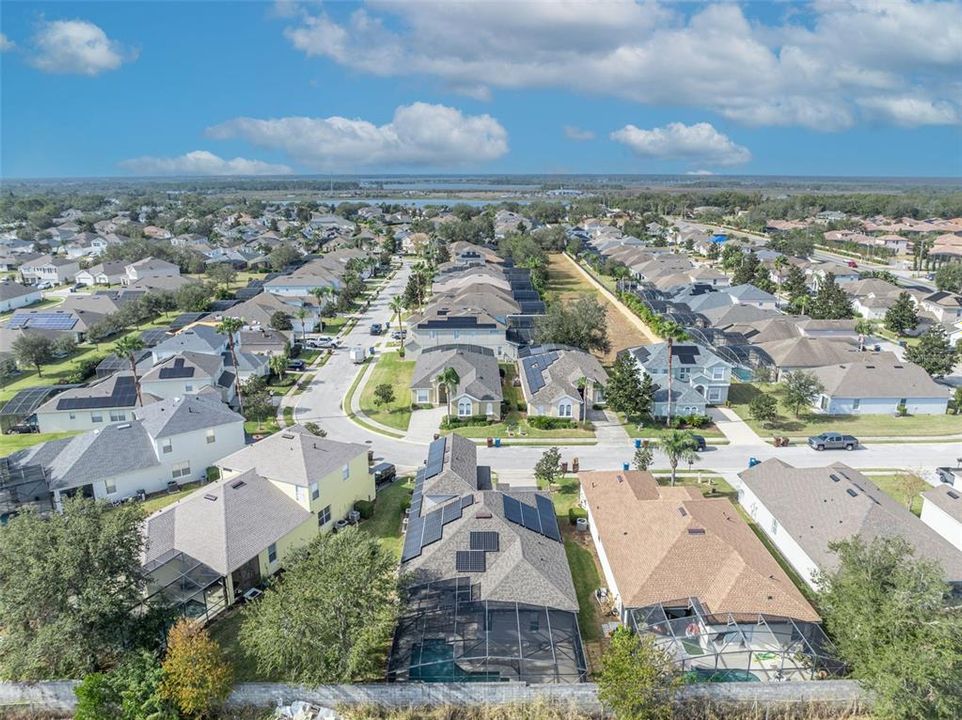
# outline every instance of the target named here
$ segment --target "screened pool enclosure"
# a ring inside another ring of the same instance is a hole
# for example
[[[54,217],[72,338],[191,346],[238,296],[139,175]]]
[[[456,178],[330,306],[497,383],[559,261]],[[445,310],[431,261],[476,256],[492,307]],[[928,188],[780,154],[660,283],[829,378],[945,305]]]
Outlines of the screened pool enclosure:
[[[388,679],[392,681],[437,682],[481,682],[522,681],[532,683],[574,683],[584,681],[588,674],[576,614],[547,607],[515,603],[479,600],[478,586],[465,576],[416,586],[410,589],[405,613],[398,623],[389,660]]]

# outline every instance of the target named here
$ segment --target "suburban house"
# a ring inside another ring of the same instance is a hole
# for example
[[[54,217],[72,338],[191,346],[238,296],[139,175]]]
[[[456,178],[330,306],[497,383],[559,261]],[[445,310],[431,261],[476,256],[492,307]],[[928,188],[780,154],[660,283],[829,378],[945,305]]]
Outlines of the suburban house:
[[[34,287],[29,287],[13,281],[5,280],[0,283],[0,312],[9,312],[13,310],[34,304],[42,300],[42,292]]]
[[[272,319],[276,313],[284,313],[289,317],[293,333],[297,336],[312,332],[321,319],[321,307],[298,297],[263,292],[222,312],[223,317],[242,318],[249,329],[259,326],[270,327]],[[300,310],[304,310],[304,319],[298,317]]]
[[[142,280],[154,278],[171,278],[180,276],[180,266],[158,258],[148,257],[125,265],[125,276],[122,281],[124,285],[130,285]]]
[[[672,367],[672,409],[681,414],[703,414],[703,409],[689,413],[685,408],[697,406],[696,397],[684,398],[690,389],[701,398],[704,405],[722,404],[727,400],[731,377],[732,365],[704,346],[693,342],[673,342],[671,347]],[[668,405],[667,385],[669,346],[666,342],[628,349],[641,372],[650,375],[663,394],[661,398],[656,394],[654,412],[655,418],[667,415]],[[675,393],[682,393],[676,398]]]
[[[220,464],[222,479],[151,515],[143,528],[149,544],[143,564],[148,578],[148,596],[161,596],[189,617],[207,620],[281,569],[292,552],[333,527],[333,520],[344,517],[358,500],[373,499],[375,486],[367,469],[367,447],[317,438],[297,425],[232,455]],[[181,581],[185,573],[192,582]]]
[[[161,360],[140,375],[142,393],[165,399],[190,394],[196,394],[211,391],[224,402],[231,404],[235,397],[234,374],[225,367],[225,358],[218,354],[208,354],[186,351],[178,355],[171,355]]]
[[[944,291],[939,291],[923,296],[918,302],[922,309],[932,314],[939,322],[949,324],[962,318],[962,295]]]
[[[406,521],[400,571],[410,579],[389,657],[388,680],[425,682],[520,681],[535,683],[578,683],[587,679],[586,661],[577,621],[578,603],[553,505],[548,497],[534,489],[503,491],[493,487],[490,468],[477,465],[477,449],[471,441],[455,434],[430,443],[426,464],[417,471],[410,510]]]
[[[133,412],[138,405],[133,375],[129,372],[118,372],[85,386],[68,389],[50,399],[35,411],[36,421],[40,432],[86,431],[112,424],[127,422],[133,417]],[[155,402],[161,398],[142,391],[144,405]]]
[[[884,493],[865,475],[841,463],[815,468],[796,468],[774,457],[738,474],[742,481],[738,501],[803,579],[815,589],[817,571],[830,571],[837,567],[837,558],[829,549],[829,543],[858,535],[866,543],[878,537],[901,536],[914,548],[916,556],[941,562],[946,579],[958,592],[962,592],[962,553],[903,506]]]
[[[48,507],[59,507],[61,498],[77,494],[98,499],[115,500],[167,490],[171,484],[187,483],[206,478],[206,469],[223,456],[244,446],[243,418],[216,399],[208,399],[197,396],[186,396],[155,403],[136,410],[128,422],[118,423],[70,437],[47,441],[10,455],[5,460],[11,475],[29,476],[32,472],[42,476],[45,489],[42,501]]]
[[[899,361],[887,353],[879,353],[872,357],[855,356],[852,360],[839,364],[815,368],[811,371],[822,384],[823,389],[814,404],[816,410],[829,415],[874,414],[897,414],[902,407],[909,415],[932,414],[944,414],[947,410],[949,390],[932,379],[924,369],[908,361]]]
[[[586,420],[593,405],[604,401],[604,388],[608,380],[607,374],[595,357],[581,350],[561,345],[546,345],[523,348],[519,356],[520,380],[529,416],[545,416]]]
[[[444,406],[449,403],[453,413],[459,417],[485,416],[493,420],[501,420],[502,389],[500,371],[497,360],[490,349],[467,345],[427,347],[418,357],[415,366],[411,385],[412,403],[420,405]],[[438,380],[439,375],[449,368],[454,369],[459,379],[456,388],[449,388]]]
[[[517,354],[517,347],[506,339],[508,323],[486,313],[459,308],[450,313],[440,314],[408,322],[408,334],[405,344],[405,352],[416,358],[424,348],[461,344],[483,347],[493,351],[496,358],[513,359]]]
[[[838,363],[859,362],[878,357],[883,353],[860,353],[857,344],[843,340],[834,340],[797,336],[779,340],[757,343],[756,347],[763,352],[775,370],[775,380],[782,380],[787,373],[799,370],[806,370]],[[890,353],[883,354],[894,359],[894,355]]]
[[[19,272],[23,283],[27,285],[47,284],[52,285],[58,285],[73,280],[79,269],[79,260],[49,255],[45,255],[21,264]]]
[[[927,525],[962,552],[962,489],[956,489],[949,485],[943,484],[922,493],[923,502],[920,517],[921,521]]]
[[[780,680],[787,679],[813,679],[825,667],[819,662],[824,643],[817,614],[727,498],[705,498],[697,487],[662,487],[647,471],[595,471],[580,474],[581,498],[607,586],[606,599],[623,623],[637,632],[653,633],[659,645],[679,664],[681,670],[693,672],[700,679]]]
[[[107,261],[78,272],[75,277],[75,282],[86,286],[101,285],[117,285],[123,283],[126,273],[127,264],[121,261]]]

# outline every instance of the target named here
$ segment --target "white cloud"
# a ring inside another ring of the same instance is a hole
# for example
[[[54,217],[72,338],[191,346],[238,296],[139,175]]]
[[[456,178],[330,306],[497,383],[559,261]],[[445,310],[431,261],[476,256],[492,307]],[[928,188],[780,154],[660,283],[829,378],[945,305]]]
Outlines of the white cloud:
[[[742,164],[751,160],[751,154],[748,149],[735,143],[708,123],[699,123],[689,126],[675,121],[663,127],[648,130],[639,128],[630,124],[610,134],[611,139],[624,144],[638,156],[669,160],[682,160],[693,164],[726,165]]]
[[[508,150],[507,133],[497,120],[489,115],[465,115],[455,108],[418,102],[396,108],[391,122],[379,126],[365,120],[334,116],[325,118],[285,117],[272,119],[236,118],[207,129],[207,136],[217,139],[242,138],[258,146],[282,151],[298,161],[316,169],[352,168],[358,166],[415,166],[450,167],[492,160],[503,156]]]
[[[13,41],[8,38],[4,33],[0,33],[0,52],[5,52],[14,49],[16,45]]]
[[[891,97],[879,96],[859,100],[859,105],[872,115],[884,121],[903,126],[932,125],[940,125],[955,124],[959,122],[959,109],[946,102],[935,102],[924,98],[910,97]]]
[[[119,43],[110,39],[99,26],[83,20],[42,21],[33,39],[34,51],[30,59],[31,65],[45,72],[65,74],[80,74],[92,76],[105,71],[119,68],[122,63],[136,59],[136,53],[124,49]]]
[[[471,89],[476,97],[482,88],[556,87],[623,98],[645,104],[696,107],[751,125],[798,125],[824,130],[846,129],[865,116],[881,117],[861,101],[865,99],[911,97],[957,109],[962,105],[962,85],[958,81],[958,68],[962,63],[962,3],[940,1],[814,0],[804,24],[793,18],[775,24],[747,18],[738,4],[721,2],[683,7],[654,0],[526,0],[512,4],[508,13],[503,3],[483,1],[397,3],[389,0],[369,0],[365,6],[338,22],[320,10],[304,11],[284,31],[293,46],[309,56],[324,56],[354,69],[382,76],[421,75],[438,77],[446,87]],[[924,124],[933,116],[951,114],[926,114],[913,124]]]
[[[715,174],[714,172],[708,170],[702,169],[695,170],[686,172],[686,175],[695,176],[711,176]]]
[[[563,129],[565,137],[571,140],[578,141],[588,141],[595,138],[595,134],[593,131],[580,128],[576,126],[566,125]]]
[[[270,163],[238,157],[231,159],[224,159],[208,151],[196,150],[177,157],[156,157],[146,156],[122,161],[119,166],[138,175],[211,176],[258,175],[275,175],[290,174],[293,170],[287,165]]]

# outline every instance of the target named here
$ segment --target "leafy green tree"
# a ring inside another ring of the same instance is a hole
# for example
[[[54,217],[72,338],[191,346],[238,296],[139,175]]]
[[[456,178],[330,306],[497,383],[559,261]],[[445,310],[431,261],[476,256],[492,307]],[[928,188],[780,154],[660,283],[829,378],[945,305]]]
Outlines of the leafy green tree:
[[[774,396],[763,393],[759,393],[754,396],[749,405],[749,415],[756,421],[768,423],[773,422],[777,417],[777,402]]]
[[[223,285],[225,292],[230,293],[231,289],[231,285],[237,277],[238,274],[235,268],[228,262],[220,262],[208,265],[206,271],[207,277],[217,285]]]
[[[53,342],[53,351],[56,356],[61,357],[69,356],[75,353],[77,349],[77,343],[74,337],[68,334],[64,334],[57,338]]]
[[[398,588],[396,557],[374,538],[351,528],[340,532],[323,534],[288,559],[283,577],[274,579],[263,596],[244,610],[240,634],[241,642],[261,672],[283,681],[307,684],[340,683],[373,678],[382,672],[382,652],[392,633],[396,616]]]
[[[264,421],[276,415],[276,409],[273,403],[271,394],[262,378],[252,377],[243,386],[244,407],[242,413],[246,420],[258,423],[258,428],[262,429]]]
[[[622,352],[617,357],[614,365],[609,374],[609,378],[605,390],[605,395],[608,406],[617,412],[624,413],[628,419],[638,418],[650,412],[653,390],[651,378],[646,375],[643,380],[636,363],[630,353]]]
[[[228,317],[224,317],[216,328],[216,332],[227,336],[228,347],[232,362],[232,366],[234,377],[234,384],[238,402],[238,407],[241,414],[244,415],[244,398],[240,378],[239,368],[237,360],[235,339],[245,325],[244,318]]]
[[[636,448],[633,458],[633,462],[637,470],[646,471],[651,465],[653,461],[653,452],[650,446],[641,445],[643,446]]]
[[[0,675],[8,679],[28,681],[77,677],[112,666],[126,649],[136,632],[138,618],[130,611],[141,602],[144,583],[141,573],[141,553],[145,544],[139,528],[144,516],[140,506],[132,504],[113,508],[104,503],[82,498],[65,499],[62,512],[45,517],[28,507],[0,530],[0,625],[3,629],[3,641],[0,645]]]
[[[209,288],[205,284],[197,282],[192,282],[182,286],[175,292],[174,296],[177,309],[182,312],[204,312],[208,309],[211,298],[211,293]]]
[[[540,485],[552,486],[561,475],[561,455],[558,447],[551,447],[544,452],[536,464],[534,470],[535,477]]]
[[[838,286],[835,276],[828,272],[820,284],[816,293],[809,305],[808,314],[814,319],[849,319],[854,317],[855,313],[850,296]]]
[[[594,297],[585,296],[572,303],[555,302],[550,305],[546,314],[536,320],[536,335],[538,343],[554,343],[568,345],[588,352],[593,351],[607,352],[611,346],[608,338],[606,309]]]
[[[853,676],[874,693],[873,716],[885,720],[948,720],[962,717],[962,615],[950,609],[949,592],[942,569],[935,560],[915,557],[911,546],[901,536],[881,537],[867,543],[858,536],[830,544],[830,549],[837,557],[836,568],[817,575],[819,607],[826,627],[840,656],[851,668]]]
[[[9,382],[17,375],[18,371],[15,360],[9,357],[0,357],[0,388],[4,387]]]
[[[602,670],[598,680],[598,691],[599,699],[605,708],[620,720],[669,720],[673,717],[672,700],[674,693],[681,684],[681,678],[670,656],[657,646],[655,634],[648,633],[638,635],[625,627],[618,627],[611,637],[611,641],[602,658]]]
[[[31,332],[24,332],[12,342],[12,350],[14,357],[19,364],[27,366],[33,366],[36,370],[38,377],[42,377],[42,366],[52,361],[54,352],[53,343],[49,337]]]
[[[890,308],[886,311],[885,318],[885,327],[889,330],[901,336],[907,331],[915,327],[918,323],[918,315],[915,305],[908,292],[901,292]]]
[[[824,389],[821,383],[814,374],[803,370],[797,370],[786,373],[783,383],[785,388],[785,393],[783,401],[787,408],[793,411],[795,417],[798,418],[801,407],[812,405]]]
[[[750,251],[741,255],[739,264],[738,264],[732,277],[732,284],[737,285],[752,283],[754,280],[760,267],[760,261],[754,251]]]
[[[760,265],[755,274],[750,282],[756,287],[766,292],[774,294],[776,292],[777,288],[774,282],[771,278],[768,269],[764,266]]]
[[[283,353],[279,354],[272,354],[268,360],[268,366],[278,379],[278,381],[283,381],[285,377],[289,360],[288,356]]]
[[[699,460],[697,449],[698,445],[692,432],[688,431],[672,430],[662,437],[659,443],[659,450],[665,455],[671,469],[671,485],[674,486],[676,479],[676,473],[679,462],[695,463]]]
[[[77,699],[74,720],[104,720],[108,718],[127,720],[179,720],[178,714],[171,703],[162,696],[160,690],[163,679],[163,670],[154,653],[142,650],[127,655],[119,665],[107,673],[92,673],[87,675],[75,689]]]
[[[736,244],[729,242],[724,245],[721,254],[721,263],[723,268],[727,270],[735,270],[739,268],[741,263],[743,254],[741,248]]]
[[[809,298],[809,290],[804,273],[799,267],[791,264],[786,273],[785,278],[781,285],[780,289],[788,298],[792,306],[796,308],[801,305],[804,298]]]
[[[962,262],[955,261],[944,264],[936,271],[935,278],[935,283],[938,290],[958,293],[962,293]]]
[[[951,344],[944,328],[941,324],[935,324],[919,338],[919,343],[906,349],[905,355],[906,359],[920,366],[933,377],[942,377],[951,373],[958,359],[957,353]]]
[[[378,407],[389,404],[396,400],[393,386],[389,383],[381,383],[376,386],[374,390],[374,402]]]
[[[286,245],[280,245],[269,253],[268,258],[268,263],[275,272],[281,272],[288,266],[293,264],[299,260],[301,256],[292,246]]]
[[[284,331],[290,331],[293,327],[292,318],[291,314],[282,310],[278,310],[271,315],[270,322],[270,327],[275,330]]]

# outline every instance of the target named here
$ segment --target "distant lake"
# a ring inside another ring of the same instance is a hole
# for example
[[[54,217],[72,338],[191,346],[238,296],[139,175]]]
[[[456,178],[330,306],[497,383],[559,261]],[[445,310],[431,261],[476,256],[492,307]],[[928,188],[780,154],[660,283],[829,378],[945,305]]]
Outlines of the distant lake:
[[[447,197],[437,197],[416,199],[405,197],[378,197],[352,196],[324,197],[315,198],[317,202],[324,204],[357,203],[364,203],[372,205],[391,204],[420,208],[431,206],[451,206],[460,204],[475,207],[482,207],[503,202],[510,202],[522,205],[530,204],[530,200],[508,197],[493,199],[467,199],[455,196]]]

